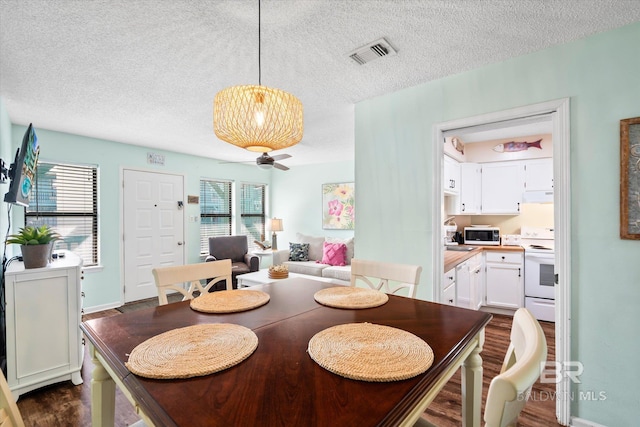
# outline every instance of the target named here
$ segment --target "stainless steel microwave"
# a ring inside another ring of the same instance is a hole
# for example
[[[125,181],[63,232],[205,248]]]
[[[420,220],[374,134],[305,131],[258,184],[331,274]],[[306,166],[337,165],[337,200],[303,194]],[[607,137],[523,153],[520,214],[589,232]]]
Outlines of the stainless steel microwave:
[[[500,245],[500,229],[497,227],[464,227],[464,244],[479,245]]]

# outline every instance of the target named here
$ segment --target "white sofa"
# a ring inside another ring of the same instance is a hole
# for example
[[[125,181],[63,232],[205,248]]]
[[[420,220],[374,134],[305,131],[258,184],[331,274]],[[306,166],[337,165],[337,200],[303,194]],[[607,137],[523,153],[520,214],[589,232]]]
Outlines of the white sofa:
[[[354,245],[353,238],[345,239],[312,236],[296,233],[296,243],[309,243],[308,261],[294,261],[290,260],[290,249],[275,250],[273,254],[273,264],[278,265],[285,264],[288,268],[289,272],[330,279],[332,283],[346,285],[350,285],[351,267],[350,263],[353,257],[354,249]],[[332,243],[344,243],[346,247],[346,265],[342,266],[325,264],[321,263],[323,256],[323,244],[325,241]]]

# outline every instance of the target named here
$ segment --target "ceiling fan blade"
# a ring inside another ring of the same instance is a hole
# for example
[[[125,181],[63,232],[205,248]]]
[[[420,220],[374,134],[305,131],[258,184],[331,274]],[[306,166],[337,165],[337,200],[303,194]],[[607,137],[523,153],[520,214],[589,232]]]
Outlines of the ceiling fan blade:
[[[288,167],[278,163],[274,163],[273,166],[274,167],[276,168],[285,171],[290,169]]]
[[[291,155],[287,154],[281,154],[279,155],[271,156],[273,160],[281,160],[286,159],[291,157]]]

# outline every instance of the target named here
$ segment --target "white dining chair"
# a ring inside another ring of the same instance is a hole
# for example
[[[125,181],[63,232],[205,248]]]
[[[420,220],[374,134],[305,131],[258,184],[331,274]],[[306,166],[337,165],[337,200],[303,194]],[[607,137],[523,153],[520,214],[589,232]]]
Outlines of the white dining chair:
[[[354,258],[351,262],[351,286],[356,286],[361,282],[365,284],[372,289],[380,290],[388,294],[394,294],[403,289],[407,289],[409,297],[414,298],[416,293],[416,288],[419,282],[422,266],[363,260]]]
[[[24,427],[25,425],[13,396],[3,373],[0,372],[0,427]]]
[[[529,397],[531,388],[540,376],[542,362],[546,361],[547,355],[547,342],[542,328],[530,311],[525,308],[519,308],[514,315],[510,337],[510,344],[504,359],[500,374],[493,378],[489,387],[484,414],[485,427],[505,427],[517,425],[517,420]],[[433,426],[421,417],[414,425],[420,427]]]
[[[232,290],[232,284],[231,276],[232,268],[232,264],[230,259],[224,259],[222,260],[192,264],[154,268],[152,272],[158,291],[159,305],[164,305],[168,303],[167,294],[168,291],[176,291],[183,295],[182,301],[194,298],[194,292],[198,291],[201,294],[207,293],[211,287],[220,282],[226,279],[226,286],[227,290]],[[206,285],[202,285],[201,280],[207,280]],[[187,289],[182,285],[188,283]]]

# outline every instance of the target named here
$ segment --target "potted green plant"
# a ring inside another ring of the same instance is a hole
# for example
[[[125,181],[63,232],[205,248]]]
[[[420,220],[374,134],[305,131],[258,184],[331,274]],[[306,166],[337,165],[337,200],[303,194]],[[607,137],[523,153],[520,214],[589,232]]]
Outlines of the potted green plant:
[[[27,226],[20,229],[18,233],[7,236],[6,244],[19,244],[21,247],[22,256],[25,268],[39,268],[44,267],[48,264],[55,241],[60,240],[60,235],[47,225],[43,225],[39,227]]]

